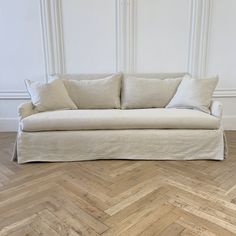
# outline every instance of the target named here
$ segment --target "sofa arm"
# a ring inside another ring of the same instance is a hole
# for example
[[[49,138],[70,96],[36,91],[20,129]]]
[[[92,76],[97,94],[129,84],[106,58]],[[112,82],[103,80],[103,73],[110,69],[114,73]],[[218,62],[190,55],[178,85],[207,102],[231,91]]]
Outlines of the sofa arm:
[[[27,102],[25,103],[24,103],[20,105],[19,104],[18,111],[18,115],[20,120],[24,119],[24,118],[33,114],[37,113],[37,112],[34,108],[32,103],[31,102]]]
[[[223,108],[223,106],[221,102],[212,100],[210,107],[210,109],[211,115],[212,115],[220,119],[222,118]]]

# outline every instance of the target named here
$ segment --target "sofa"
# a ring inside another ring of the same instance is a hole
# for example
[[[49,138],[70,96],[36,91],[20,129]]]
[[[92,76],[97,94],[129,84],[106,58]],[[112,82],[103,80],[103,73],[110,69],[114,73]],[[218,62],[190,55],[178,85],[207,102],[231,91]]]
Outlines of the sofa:
[[[138,74],[101,74],[53,75],[53,79],[62,81],[73,104],[69,104],[69,108],[60,108],[61,100],[64,95],[60,91],[60,98],[57,93],[52,91],[46,94],[55,109],[46,108],[38,105],[39,98],[28,89],[32,100],[19,106],[18,110],[19,116],[19,126],[13,159],[20,164],[30,162],[49,162],[84,161],[102,159],[167,160],[222,160],[226,158],[227,148],[223,130],[221,126],[222,112],[222,104],[211,99],[206,106],[193,106],[189,104],[192,97],[192,91],[187,90],[173,101],[173,97],[178,93],[186,73]],[[178,105],[179,100],[187,98],[187,103],[186,107]],[[34,86],[33,82],[27,86]],[[182,89],[187,89],[184,84]]]

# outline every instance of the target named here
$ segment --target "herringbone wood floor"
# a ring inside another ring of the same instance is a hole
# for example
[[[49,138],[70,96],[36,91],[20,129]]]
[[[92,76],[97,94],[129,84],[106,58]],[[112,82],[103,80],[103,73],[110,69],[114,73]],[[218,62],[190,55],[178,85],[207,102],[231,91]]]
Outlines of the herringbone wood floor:
[[[15,137],[15,133],[0,133],[0,235],[21,236],[27,235],[31,236],[40,235],[50,236],[59,235],[68,235],[72,236],[81,235],[123,235],[127,236],[144,235],[160,235],[164,236],[185,235],[236,235],[236,132],[228,132],[227,136],[229,143],[230,154],[228,159],[224,161],[100,161],[69,163],[40,163],[19,165],[10,161],[11,154]]]

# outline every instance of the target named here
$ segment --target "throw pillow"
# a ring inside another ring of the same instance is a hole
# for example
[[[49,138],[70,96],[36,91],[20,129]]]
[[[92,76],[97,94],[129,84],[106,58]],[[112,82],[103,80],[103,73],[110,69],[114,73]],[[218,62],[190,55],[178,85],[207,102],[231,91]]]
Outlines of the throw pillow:
[[[58,79],[54,79],[56,80],[51,81],[48,83],[36,82],[38,81],[25,80],[26,87],[29,94],[31,98],[33,105],[34,105],[36,110],[40,112],[54,110],[75,109],[77,109],[76,105],[73,102],[70,98],[67,92],[62,80]]]
[[[180,83],[182,78],[159,79],[151,78],[146,78],[128,77],[123,80],[122,91],[122,109],[145,108],[162,108],[166,106],[174,95]]]
[[[64,80],[64,83],[69,95],[73,101],[79,109],[107,109],[120,108],[120,96],[121,78],[121,74],[118,74],[104,78],[98,79],[74,80]]]
[[[178,89],[175,95],[170,102],[166,107],[169,108],[187,108],[199,110],[208,113],[210,113],[209,109],[213,93],[217,85],[218,81],[218,77],[201,79],[196,79],[188,77],[184,77],[182,81],[178,88]]]

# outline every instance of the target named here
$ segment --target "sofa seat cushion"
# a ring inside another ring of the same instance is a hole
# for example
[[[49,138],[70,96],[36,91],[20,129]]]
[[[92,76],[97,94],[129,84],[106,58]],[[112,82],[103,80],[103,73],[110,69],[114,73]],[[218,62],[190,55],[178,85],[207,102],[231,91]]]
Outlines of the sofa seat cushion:
[[[117,129],[215,129],[219,128],[220,120],[213,116],[200,111],[188,109],[176,109],[157,108],[153,109],[143,109],[121,110],[114,109],[108,110],[104,109],[96,110],[65,110],[45,112],[34,114],[23,119],[20,124],[23,131],[36,131],[77,130],[94,130]]]

